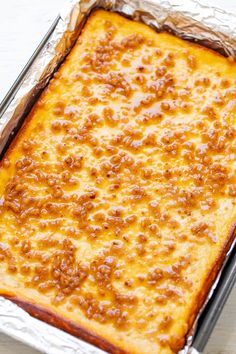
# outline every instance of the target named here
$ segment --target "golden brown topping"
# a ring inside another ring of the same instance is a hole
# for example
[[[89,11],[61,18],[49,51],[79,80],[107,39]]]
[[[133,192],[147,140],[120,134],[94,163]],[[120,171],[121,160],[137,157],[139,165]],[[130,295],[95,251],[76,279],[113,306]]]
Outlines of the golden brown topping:
[[[168,67],[173,67],[175,63],[174,62],[174,53],[171,52],[169,53],[164,57],[163,61],[164,65],[166,65]]]
[[[143,36],[139,34],[134,34],[130,35],[121,41],[121,43],[124,47],[125,48],[135,48],[141,44],[143,44],[145,40]]]
[[[63,101],[58,101],[53,111],[54,114],[57,115],[62,115],[64,111],[65,107],[65,105]]]
[[[169,103],[167,102],[161,102],[161,106],[162,110],[166,111],[170,111],[171,109],[171,107]]]
[[[170,315],[166,315],[161,323],[160,322],[159,329],[162,331],[168,330],[172,324],[173,323],[173,319]]]
[[[188,64],[191,69],[196,69],[197,66],[196,57],[192,55],[188,55],[190,56],[187,56],[187,62]]]
[[[167,67],[166,66],[162,66],[158,68],[157,68],[156,72],[156,76],[158,77],[162,77],[166,74],[167,70]]]
[[[64,159],[64,163],[65,167],[69,168],[70,169],[74,169],[78,170],[81,169],[82,166],[83,156],[79,155],[77,156],[69,156]]]
[[[206,114],[210,119],[216,119],[216,114],[214,108],[210,106],[207,106],[202,109],[202,113]]]
[[[229,185],[229,189],[228,194],[232,197],[236,197],[236,186],[234,185]]]
[[[204,77],[200,78],[195,81],[195,85],[199,86],[203,86],[208,87],[210,84],[210,79],[207,77]]]
[[[230,83],[230,81],[224,78],[222,78],[220,83],[223,88],[225,88],[229,87]]]
[[[118,122],[118,118],[115,115],[113,109],[109,107],[105,107],[103,110],[103,114],[104,118],[108,124],[114,125],[115,124]]]

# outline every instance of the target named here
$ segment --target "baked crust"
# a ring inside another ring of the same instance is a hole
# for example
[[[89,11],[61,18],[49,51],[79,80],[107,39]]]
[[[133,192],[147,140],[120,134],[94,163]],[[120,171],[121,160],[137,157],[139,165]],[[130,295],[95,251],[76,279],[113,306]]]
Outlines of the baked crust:
[[[92,14],[75,46],[32,110],[7,152],[0,166],[1,187],[0,228],[1,294],[15,302],[32,315],[83,339],[111,353],[177,353],[184,345],[186,337],[220,268],[235,235],[235,198],[236,194],[234,170],[235,139],[236,65],[218,54],[200,46],[186,42],[166,33],[156,33],[147,26],[124,18],[116,14],[98,10]]]
[[[23,301],[15,297],[5,295],[5,297],[12,301],[29,313],[30,315],[58,328],[63,330],[92,344],[109,353],[116,354],[128,354],[129,352],[123,350],[117,346],[112,345],[112,343],[108,341],[89,330],[85,328],[80,326],[72,321],[66,320],[62,317],[57,315],[51,311],[33,304],[29,302]],[[199,293],[198,300],[195,304],[195,308],[193,308],[192,316],[189,319],[188,331],[190,332],[195,319],[204,302],[207,295],[224,261],[226,255],[235,237],[235,226],[233,226],[230,236],[227,241],[222,251],[208,275],[205,284]],[[189,333],[187,331],[186,339]]]

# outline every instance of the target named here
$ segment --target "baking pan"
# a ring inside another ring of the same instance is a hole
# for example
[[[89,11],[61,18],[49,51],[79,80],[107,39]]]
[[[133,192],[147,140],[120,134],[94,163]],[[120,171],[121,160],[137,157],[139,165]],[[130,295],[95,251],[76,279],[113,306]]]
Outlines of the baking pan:
[[[0,119],[1,119],[6,110],[14,98],[22,84],[33,63],[34,63],[38,56],[45,47],[51,36],[60,19],[60,15],[58,15],[41,41],[24,67],[15,81],[3,99],[0,104]],[[20,128],[21,124],[19,124],[9,137],[7,141],[6,145],[2,151],[0,151],[0,161],[4,154],[15,135]],[[22,118],[22,122],[23,124],[23,120],[27,114],[27,111],[23,117]],[[28,111],[31,108],[29,107]],[[36,102],[36,98],[35,96],[35,100]]]
[[[234,246],[231,254],[229,258],[226,262],[224,266],[218,283],[216,287],[213,292],[213,296],[209,300],[199,319],[195,335],[193,341],[193,347],[199,351],[199,353],[203,351],[211,334],[218,319],[221,313],[231,291],[236,281],[236,251]]]
[[[194,350],[195,353],[201,353],[203,350],[222,310],[236,279],[236,262],[235,245],[233,245],[228,253],[228,254],[220,273],[211,289],[211,292],[196,322],[192,332],[188,339],[190,344],[187,343],[187,349],[181,351],[181,353],[190,353],[190,350]],[[57,25],[61,18],[59,15],[53,23],[39,45],[26,65],[5,97],[0,105],[0,120],[5,113],[5,112],[15,97],[18,91],[21,87],[32,66],[38,58],[40,54],[46,47]],[[21,124],[40,93],[46,85],[38,88],[36,95],[34,95],[34,99],[25,111],[16,127],[11,132],[8,137],[7,141],[1,155],[2,156],[9,145],[12,139],[20,128]],[[101,353],[99,349],[96,351],[83,351],[83,353]],[[232,51],[229,50],[227,54],[232,54]],[[36,348],[43,350],[40,347],[35,345]],[[76,350],[75,353],[82,353],[82,352]],[[5,333],[10,333],[6,329]],[[57,352],[52,350],[50,353]],[[224,52],[228,51],[224,48]],[[195,4],[194,0],[191,2]],[[192,40],[194,38],[187,38]],[[27,342],[31,341],[23,340]]]
[[[0,104],[0,119],[8,106],[15,96],[25,77],[32,64],[35,60],[48,41],[58,22],[60,18],[59,14],[56,19],[53,22],[49,29],[36,49],[19,75],[3,99]]]

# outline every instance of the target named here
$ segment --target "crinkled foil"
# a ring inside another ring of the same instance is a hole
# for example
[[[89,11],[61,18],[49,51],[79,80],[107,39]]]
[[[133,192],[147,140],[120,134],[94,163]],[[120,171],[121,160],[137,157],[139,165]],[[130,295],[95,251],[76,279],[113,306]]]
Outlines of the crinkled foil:
[[[197,42],[210,48],[218,51],[227,56],[232,56],[236,59],[236,16],[226,11],[202,5],[200,1],[194,0],[152,0],[148,1],[140,0],[73,0],[67,2],[66,6],[60,14],[60,18],[57,25],[47,43],[39,54],[35,58],[32,65],[21,83],[17,94],[2,108],[0,124],[0,153],[4,150],[14,132],[36,100],[37,96],[47,84],[53,73],[71,49],[92,9],[99,7],[118,12],[133,19],[144,22],[158,31],[164,30],[169,31],[182,38]],[[0,296],[0,331],[32,346],[45,353],[52,354],[103,354],[103,351],[58,329],[51,326],[32,317],[12,302]],[[199,353],[191,345],[200,313],[187,339],[185,348],[178,354],[195,354]],[[214,294],[214,290],[220,279],[220,273],[210,291],[207,299],[200,312],[201,313],[210,297]],[[227,255],[226,260],[233,249],[233,245]]]

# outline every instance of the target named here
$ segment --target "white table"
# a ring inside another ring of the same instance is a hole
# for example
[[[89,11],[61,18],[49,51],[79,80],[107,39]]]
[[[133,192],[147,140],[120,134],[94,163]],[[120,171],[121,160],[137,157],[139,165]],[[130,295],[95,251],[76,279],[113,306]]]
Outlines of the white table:
[[[0,101],[6,93],[24,65],[49,27],[65,0],[0,0]],[[215,328],[204,354],[236,354],[236,286],[232,293]],[[36,351],[14,340],[7,336],[0,334],[0,354],[36,354]],[[231,8],[236,14],[236,4],[235,0],[204,0],[206,4],[214,4],[218,6]]]

